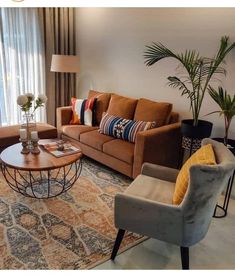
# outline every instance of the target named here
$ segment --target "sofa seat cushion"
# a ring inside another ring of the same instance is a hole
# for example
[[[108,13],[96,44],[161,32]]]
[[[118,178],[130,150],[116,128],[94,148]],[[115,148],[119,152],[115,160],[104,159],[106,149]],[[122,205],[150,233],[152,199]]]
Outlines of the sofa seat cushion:
[[[111,96],[111,94],[110,93],[106,93],[90,90],[89,92],[88,99],[95,98],[96,98],[95,113],[95,121],[96,125],[99,125],[102,118],[102,115],[104,111],[105,113],[108,107]]]
[[[156,121],[157,127],[159,127],[169,123],[172,109],[172,105],[171,103],[159,102],[152,101],[147,99],[141,98],[139,100],[135,111],[134,120],[147,121]]]
[[[62,126],[62,133],[76,140],[79,140],[82,133],[93,131],[99,128],[97,127],[95,127],[83,125],[66,125]]]
[[[176,184],[171,182],[165,181],[159,179],[144,175],[138,175],[137,177],[127,189],[125,192],[126,194],[143,198],[150,200],[168,204],[172,204],[172,200],[174,192],[175,185]]]
[[[137,103],[138,100],[136,99],[125,97],[119,95],[113,94],[111,97],[111,98],[107,112],[108,114],[124,118],[129,119],[133,119],[134,114]]]
[[[83,133],[80,136],[80,142],[85,144],[100,151],[103,151],[103,144],[112,140],[114,140],[114,138],[103,134],[101,134],[97,131],[99,130],[94,130],[94,131]]]
[[[134,155],[134,149],[135,145],[132,143],[118,139],[114,139],[116,140],[113,140],[104,144],[103,147],[103,152],[120,160],[125,162],[129,164],[131,164],[133,163]]]

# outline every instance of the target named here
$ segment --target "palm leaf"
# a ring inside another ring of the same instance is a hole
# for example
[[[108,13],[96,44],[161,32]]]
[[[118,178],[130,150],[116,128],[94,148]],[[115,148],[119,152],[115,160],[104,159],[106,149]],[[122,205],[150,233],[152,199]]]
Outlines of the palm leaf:
[[[225,91],[222,87],[218,87],[218,90],[215,90],[213,87],[209,86],[208,88],[208,92],[209,94],[212,98],[218,105],[221,109],[221,113],[229,119],[227,120],[231,120],[234,115],[235,117],[235,95],[232,97],[228,94],[226,90]]]
[[[199,54],[194,51],[188,50],[187,49],[185,53],[177,54],[173,53],[173,52],[162,44],[160,43],[154,43],[150,46],[146,46],[147,50],[144,53],[145,63],[148,67],[154,64],[164,58],[174,58],[178,60],[186,69],[190,73],[193,67],[193,63],[199,58]]]
[[[182,91],[182,95],[187,94],[191,93],[190,92],[190,91],[185,84],[185,83],[178,78],[174,76],[173,77],[171,76],[169,77],[168,78],[169,81],[168,85],[172,87],[177,88],[181,91]]]

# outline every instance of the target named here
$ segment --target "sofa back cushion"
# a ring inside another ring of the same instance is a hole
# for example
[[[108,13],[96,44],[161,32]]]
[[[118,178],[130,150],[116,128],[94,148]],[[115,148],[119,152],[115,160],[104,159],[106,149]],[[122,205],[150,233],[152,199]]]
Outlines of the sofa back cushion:
[[[177,112],[171,112],[170,119],[169,120],[169,124],[171,124],[179,122],[179,113]]]
[[[120,117],[127,119],[133,119],[136,107],[138,100],[136,99],[126,97],[117,95],[116,94],[112,94],[111,98],[107,112],[110,115],[112,115]]]
[[[134,143],[135,143],[136,137],[138,132],[148,130],[153,128],[156,126],[156,122],[151,122],[137,121],[126,119],[112,115],[110,115],[106,113],[101,120],[99,132],[103,134]]]
[[[111,96],[111,94],[109,93],[105,93],[92,90],[89,91],[88,99],[94,98],[94,96],[97,100],[96,99],[95,116],[95,125],[99,125],[102,118],[102,114],[107,110]]]
[[[157,127],[159,127],[169,123],[170,118],[172,109],[172,105],[171,103],[161,102],[155,102],[147,99],[141,98],[140,98],[137,104],[134,116],[134,120],[149,121],[156,121]]]

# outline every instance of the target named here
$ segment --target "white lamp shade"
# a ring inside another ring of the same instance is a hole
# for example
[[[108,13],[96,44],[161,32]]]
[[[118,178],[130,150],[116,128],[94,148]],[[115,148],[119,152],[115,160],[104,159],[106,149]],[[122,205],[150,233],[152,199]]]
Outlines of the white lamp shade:
[[[51,67],[51,71],[55,72],[74,73],[75,73],[79,72],[79,60],[78,56],[72,55],[52,55]]]

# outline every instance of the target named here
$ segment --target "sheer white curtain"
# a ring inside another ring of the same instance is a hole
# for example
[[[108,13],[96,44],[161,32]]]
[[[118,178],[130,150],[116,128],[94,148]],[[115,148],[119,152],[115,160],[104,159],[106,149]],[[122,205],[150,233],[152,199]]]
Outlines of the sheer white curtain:
[[[9,125],[18,123],[21,121],[22,117],[21,111],[16,102],[18,95],[28,93],[33,93],[36,98],[38,94],[45,94],[45,63],[43,35],[40,28],[40,23],[37,9],[29,8],[0,8],[0,63],[1,67],[0,74],[0,82],[2,81],[2,85],[0,84],[0,107],[2,116],[1,117],[3,122]],[[36,112],[36,120],[41,122],[46,121],[46,113],[45,108],[39,108]]]

